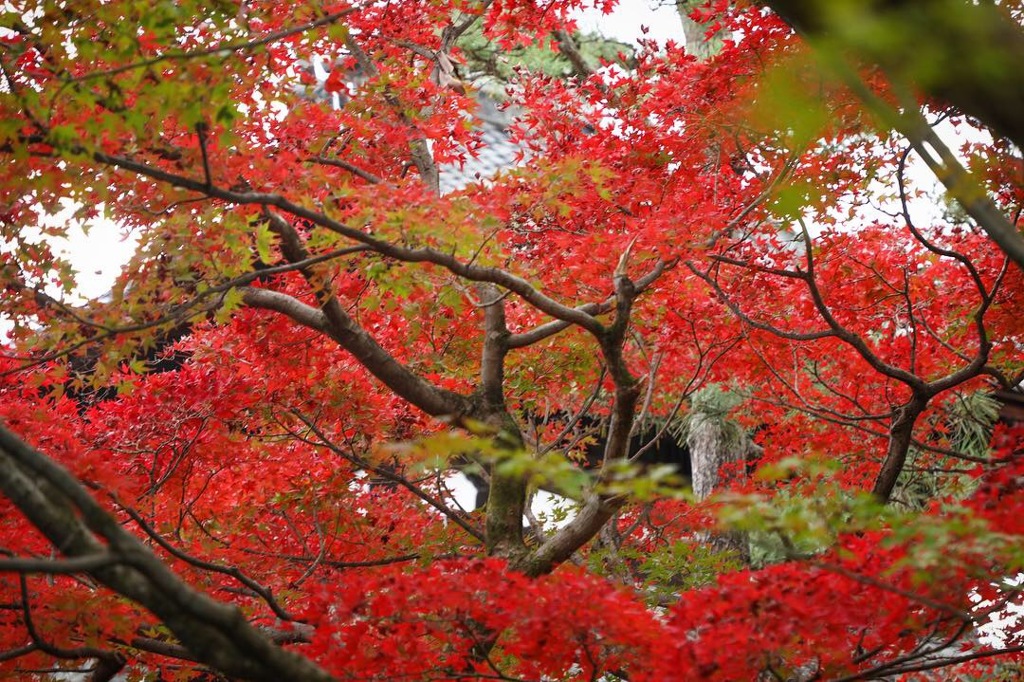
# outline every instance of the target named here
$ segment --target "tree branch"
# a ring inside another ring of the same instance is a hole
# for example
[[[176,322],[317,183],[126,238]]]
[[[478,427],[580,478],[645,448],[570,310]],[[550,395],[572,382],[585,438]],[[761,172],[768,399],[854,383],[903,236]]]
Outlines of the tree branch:
[[[95,554],[65,559],[44,559],[24,557],[18,557],[0,560],[0,572],[19,573],[35,573],[53,575],[88,573],[100,568],[118,564],[126,563],[126,558],[110,552],[103,552]]]
[[[821,56],[876,116],[905,135],[925,163],[970,216],[1018,266],[1024,270],[1024,238],[926,122],[916,102],[905,97],[900,112],[872,91],[841,52],[851,48],[865,59],[881,66],[897,83],[937,96],[1010,138],[1020,150],[1024,145],[1024,73],[1019,66],[1024,60],[1024,31],[992,3],[971,3],[960,0],[890,0],[881,4],[867,5],[861,20],[877,22],[871,31],[860,21],[851,21],[848,13],[834,10],[835,6],[851,7],[858,3],[817,0],[765,0],[783,19],[814,42]],[[877,40],[878,31],[903,36],[900,41]],[[920,63],[926,53],[929,60],[945,55],[942,63]],[[942,45],[943,50],[921,50],[922,41],[927,46]]]
[[[370,250],[365,246],[359,245],[329,252],[298,262],[269,267],[245,274],[204,290],[188,301],[164,308],[165,312],[155,319],[136,324],[113,327],[99,324],[77,314],[72,307],[57,300],[42,292],[33,289],[33,293],[48,305],[52,305],[75,321],[90,328],[100,330],[100,333],[55,352],[31,356],[19,356],[0,352],[0,357],[26,361],[23,365],[7,370],[0,371],[0,377],[20,372],[28,368],[68,356],[84,346],[95,344],[118,335],[147,330],[166,324],[185,322],[210,310],[210,305],[201,305],[209,299],[221,295],[233,288],[249,284],[261,278],[302,269],[348,255]],[[12,286],[26,286],[17,284]]]
[[[466,398],[456,393],[437,387],[413,373],[394,358],[348,316],[343,313],[333,325],[323,311],[303,303],[286,294],[266,289],[243,287],[243,303],[251,307],[275,311],[288,317],[295,322],[326,335],[348,351],[370,372],[398,395],[431,416],[458,415],[467,411],[468,405]]]
[[[138,539],[131,535],[91,497],[70,473],[18,438],[4,426],[0,424],[0,490],[61,553],[70,559],[114,552],[122,559],[122,563],[94,568],[90,573],[96,580],[154,613],[200,661],[229,675],[255,680],[301,679],[326,682],[333,678],[309,660],[281,648],[247,622],[238,608],[215,601],[184,583]]]
[[[444,268],[456,275],[472,281],[492,283],[512,291],[539,310],[553,317],[582,327],[595,334],[600,334],[603,328],[594,317],[583,310],[564,305],[538,291],[524,279],[501,269],[461,261],[453,255],[426,247],[404,247],[376,237],[365,231],[331,219],[323,214],[295,203],[278,194],[253,192],[240,192],[216,186],[207,188],[204,182],[165,171],[131,159],[80,148],[79,152],[88,154],[98,163],[118,167],[149,178],[235,204],[274,207],[366,246],[379,254],[409,263],[431,263]],[[670,264],[663,264],[661,270],[667,268]]]
[[[319,440],[314,441],[294,432],[290,433],[300,440],[314,446],[325,447],[343,459],[371,472],[385,479],[401,485],[414,495],[435,509],[462,529],[471,536],[480,541],[484,541],[484,534],[451,509],[435,498],[427,493],[404,477],[384,467],[379,466],[340,447],[329,438],[323,430],[318,427],[314,421],[307,416],[297,411],[292,411],[293,415],[299,419]]]

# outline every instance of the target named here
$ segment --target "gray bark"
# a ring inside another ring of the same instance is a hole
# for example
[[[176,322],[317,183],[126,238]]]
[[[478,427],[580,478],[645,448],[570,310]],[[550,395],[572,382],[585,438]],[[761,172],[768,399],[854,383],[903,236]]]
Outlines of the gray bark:
[[[723,484],[721,470],[724,465],[744,462],[751,445],[745,437],[738,438],[730,437],[722,415],[697,412],[692,415],[686,442],[691,454],[693,493],[698,500],[705,500]],[[717,550],[735,552],[745,561],[749,559],[749,549],[746,537],[743,533],[728,532],[720,534],[711,534],[706,541]]]
[[[716,54],[720,48],[722,43],[718,33],[708,39],[706,35],[707,27],[691,19],[689,15],[694,7],[701,4],[701,0],[676,0],[676,7],[682,26],[685,38],[686,52],[702,61],[708,59]]]
[[[720,469],[724,464],[745,461],[745,448],[743,443],[729,442],[736,439],[728,438],[722,417],[698,412],[692,416],[687,437],[687,444],[691,453],[693,491],[698,500],[703,500],[710,496],[720,485],[721,480]]]

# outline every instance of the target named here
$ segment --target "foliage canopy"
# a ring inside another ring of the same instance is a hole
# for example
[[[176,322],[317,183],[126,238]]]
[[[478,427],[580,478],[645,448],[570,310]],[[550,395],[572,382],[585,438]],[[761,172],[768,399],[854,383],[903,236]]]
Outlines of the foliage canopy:
[[[880,40],[900,21],[940,28],[915,37],[937,55],[958,35],[1023,38],[1014,3],[687,2],[687,20],[715,38],[713,55],[648,41],[630,55],[575,33],[576,0],[419,0],[325,3],[271,0],[156,2],[8,2],[0,32],[0,283],[6,336],[0,370],[0,674],[40,678],[64,670],[86,670],[92,679],[395,679],[610,680],[863,679],[907,675],[1010,675],[1021,670],[1022,624],[1010,618],[994,640],[978,636],[990,616],[1021,604],[1009,577],[1024,569],[1021,433],[986,393],[1019,385],[1024,369],[1020,149],[1006,103],[1024,92],[989,50],[941,77],[912,68],[905,45]],[[76,275],[52,246],[70,228],[48,219],[71,202],[80,221],[113,220],[138,240],[137,253],[104,299],[76,301]],[[517,165],[442,196],[440,174],[487,152],[479,119],[483,99],[506,109],[509,136],[522,150]],[[475,470],[489,485],[484,509],[460,507],[446,471]],[[689,445],[688,472],[638,464],[663,441]],[[934,169],[957,209],[943,211],[915,158]],[[954,154],[933,130],[939,122],[973,132]],[[960,97],[986,88],[1010,89],[991,112]],[[529,504],[542,487],[568,499],[539,519]],[[314,60],[331,70],[320,84],[308,67]],[[309,95],[319,85],[339,107]]]

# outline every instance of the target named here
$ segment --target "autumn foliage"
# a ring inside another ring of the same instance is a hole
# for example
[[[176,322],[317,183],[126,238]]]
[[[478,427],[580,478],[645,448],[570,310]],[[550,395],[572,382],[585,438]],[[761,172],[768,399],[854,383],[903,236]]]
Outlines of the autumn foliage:
[[[13,3],[0,30],[0,323],[0,677],[42,679],[63,669],[133,679],[687,680],[1007,678],[1022,671],[1021,600],[1013,578],[1024,569],[1022,426],[1000,415],[990,393],[1017,387],[1024,371],[1022,269],[977,222],[978,206],[1016,227],[1024,201],[1018,149],[939,99],[914,100],[926,123],[950,122],[963,131],[961,194],[944,202],[905,135],[907,85],[868,64],[834,70],[762,3],[703,2],[689,16],[724,41],[713,57],[699,61],[680,44],[648,41],[610,61],[589,57],[572,12],[615,2],[472,0],[319,3],[249,0],[243,3]],[[84,302],[56,245],[71,227],[50,220],[71,205],[77,221],[113,220],[137,241],[137,252],[105,298]],[[513,166],[444,194],[438,179],[485,153],[479,114],[482,102],[495,103],[519,152]],[[691,450],[718,442],[711,467],[694,454],[686,473],[649,463],[635,442],[653,434]],[[489,501],[475,511],[455,494],[457,470],[488,481]],[[566,496],[552,509],[529,511],[540,488]],[[716,482],[712,496],[693,495],[681,472]],[[474,31],[487,51],[465,48]]]

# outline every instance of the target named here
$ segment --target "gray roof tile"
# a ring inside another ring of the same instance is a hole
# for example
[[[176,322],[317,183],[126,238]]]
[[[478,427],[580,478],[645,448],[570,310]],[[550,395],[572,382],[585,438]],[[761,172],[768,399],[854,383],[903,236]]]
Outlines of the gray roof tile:
[[[482,131],[481,144],[474,153],[468,151],[464,162],[439,165],[439,184],[441,193],[446,194],[460,189],[471,183],[491,178],[502,170],[513,167],[516,163],[516,157],[523,151],[522,147],[510,141],[509,128],[513,115],[501,109],[493,98],[481,93],[478,97],[479,109],[475,116],[478,125]],[[338,96],[327,93],[322,86],[330,72],[315,58],[308,63],[308,68],[316,78],[317,84],[305,91],[305,95],[317,100],[328,101],[335,107],[342,105]]]

